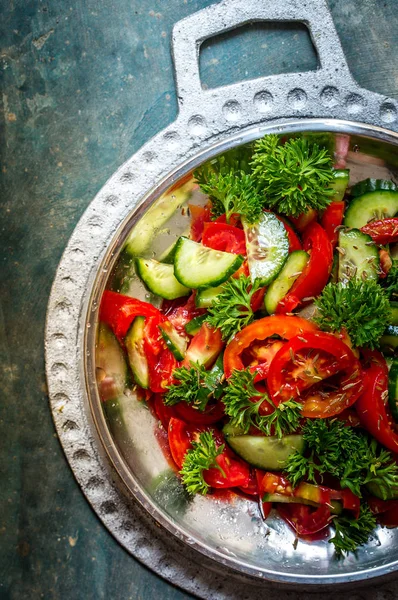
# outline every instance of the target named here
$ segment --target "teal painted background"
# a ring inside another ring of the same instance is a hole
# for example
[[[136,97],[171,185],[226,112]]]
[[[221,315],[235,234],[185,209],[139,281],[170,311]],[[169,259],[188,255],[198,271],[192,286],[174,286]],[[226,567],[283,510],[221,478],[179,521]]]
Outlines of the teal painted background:
[[[46,392],[42,341],[47,300],[58,261],[73,229],[91,199],[120,164],[153,135],[176,117],[176,104],[169,41],[173,22],[213,2],[198,0],[2,0],[0,11],[2,36],[1,65],[1,233],[0,237],[1,283],[0,308],[1,397],[0,420],[0,598],[12,600],[26,598],[77,599],[177,599],[189,597],[162,581],[122,550],[99,522],[81,493],[64,458],[53,428]],[[316,67],[316,60],[305,28],[294,25],[281,28],[268,26],[245,27],[239,35],[228,34],[205,44],[201,58],[202,82],[210,86],[261,75]],[[353,75],[361,86],[398,99],[397,0],[328,0]],[[384,598],[394,598],[386,588]]]

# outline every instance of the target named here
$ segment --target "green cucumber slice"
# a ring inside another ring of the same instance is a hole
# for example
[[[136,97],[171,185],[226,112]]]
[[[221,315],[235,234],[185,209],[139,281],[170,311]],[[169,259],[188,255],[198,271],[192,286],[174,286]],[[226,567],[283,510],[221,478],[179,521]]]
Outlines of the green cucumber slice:
[[[393,355],[397,351],[398,347],[398,326],[393,325],[389,325],[386,329],[383,335],[380,339],[380,346],[383,352],[389,355]]]
[[[98,335],[96,349],[97,382],[100,397],[103,402],[115,400],[122,395],[129,384],[129,375],[128,366],[122,349],[117,339],[107,325],[100,323],[98,330]]]
[[[222,286],[218,286],[216,287],[207,288],[203,289],[199,289],[195,297],[195,305],[200,308],[206,308],[211,307],[215,299],[223,290]]]
[[[151,292],[163,298],[170,300],[189,295],[191,290],[180,283],[174,275],[174,268],[172,264],[161,263],[153,259],[137,258],[135,262],[137,273],[144,283]]]
[[[365,279],[370,279],[377,280],[380,260],[377,248],[370,236],[356,229],[346,231],[342,230],[339,234],[339,244],[338,248],[339,254],[339,266],[338,275],[339,281],[347,281],[353,277]]]
[[[185,325],[185,330],[188,334],[193,336],[194,335],[199,331],[203,323],[206,319],[208,314],[204,314],[194,318]]]
[[[332,201],[342,201],[349,182],[349,177],[350,171],[347,169],[339,169],[334,171],[334,180],[329,186],[334,192],[330,199]]]
[[[293,496],[287,496],[282,494],[274,493],[265,493],[262,498],[262,502],[285,503],[292,503],[303,504],[311,506],[316,507],[320,506],[320,504],[304,498]],[[341,502],[333,500],[332,499],[330,507],[332,514],[341,514],[343,510],[343,506]]]
[[[350,191],[350,195],[354,197],[358,197],[371,192],[380,191],[393,191],[397,190],[396,184],[392,180],[376,179],[372,178],[368,178],[364,180],[357,183],[351,187]]]
[[[127,240],[124,247],[125,252],[131,256],[140,256],[148,249],[157,234],[178,209],[182,207],[192,194],[188,184],[176,189],[170,194],[169,192],[161,196],[148,210],[139,221],[132,231]]]
[[[359,229],[364,226],[370,221],[375,219],[378,220],[395,216],[398,211],[398,191],[390,191],[383,190],[379,191],[374,191],[355,198],[348,207],[345,214],[344,223],[347,227]]]
[[[396,423],[398,423],[398,359],[394,359],[390,368],[389,373],[388,394],[389,406],[393,417]]]
[[[201,288],[214,287],[226,281],[241,265],[244,259],[243,256],[215,250],[206,247],[185,237],[180,237],[177,243],[174,264],[174,274],[178,281],[184,286],[195,289]]]
[[[268,285],[278,275],[287,259],[289,252],[289,245],[287,233],[283,223],[272,212],[264,212],[261,216],[260,221],[255,224],[250,224],[243,220],[243,224],[246,238],[247,256],[249,270],[252,281],[259,279],[262,285]]]
[[[264,304],[269,315],[274,314],[279,302],[286,296],[293,284],[305,267],[309,259],[309,255],[305,252],[301,250],[291,252],[285,264],[280,272],[269,287],[265,296]]]
[[[390,301],[391,313],[392,314],[391,321],[391,325],[398,325],[398,302],[396,301]]]
[[[230,447],[242,458],[255,467],[270,471],[279,471],[283,470],[287,460],[293,453],[298,452],[303,453],[305,444],[302,435],[290,435],[279,438],[272,436],[268,437],[247,435],[241,435],[229,434],[228,424],[222,429],[226,440]]]
[[[141,387],[145,389],[149,389],[149,371],[148,364],[144,349],[144,333],[145,317],[141,316],[137,316],[133,321],[128,331],[124,340],[128,356],[130,366],[136,383]]]
[[[167,346],[171,351],[177,360],[183,360],[185,356],[187,348],[188,340],[177,332],[170,322],[167,321],[159,325],[160,332]]]

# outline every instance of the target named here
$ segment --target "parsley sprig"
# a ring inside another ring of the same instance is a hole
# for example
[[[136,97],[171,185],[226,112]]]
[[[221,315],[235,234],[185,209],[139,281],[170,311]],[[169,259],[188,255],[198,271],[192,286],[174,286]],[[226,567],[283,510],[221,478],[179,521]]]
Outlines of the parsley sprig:
[[[337,556],[340,557],[350,552],[355,552],[360,545],[367,543],[376,526],[376,520],[367,504],[362,504],[358,520],[345,514],[337,517],[332,521],[335,528],[335,536],[329,539],[329,543],[334,545]]]
[[[273,434],[280,438],[284,435],[296,431],[300,423],[302,405],[294,400],[290,400],[280,404],[276,407],[266,393],[262,393],[257,390],[254,385],[255,375],[248,370],[235,370],[232,374],[229,380],[227,389],[223,399],[226,414],[231,418],[230,423],[232,426],[241,428],[245,434],[252,425],[257,428],[267,435]],[[274,407],[274,411],[268,415],[261,415],[259,411],[261,404],[266,400],[270,405]]]
[[[252,161],[253,175],[261,186],[265,195],[267,205],[287,215],[297,216],[311,208],[318,210],[326,209],[333,191],[328,187],[334,177],[332,167],[332,157],[327,150],[304,138],[291,139],[282,144],[278,135],[267,135],[255,143]]]
[[[220,330],[224,340],[229,338],[248,325],[254,320],[254,313],[251,307],[251,301],[253,296],[258,290],[260,286],[258,279],[253,284],[250,278],[245,276],[241,276],[238,278],[233,278],[226,282],[222,287],[222,292],[217,295],[212,305],[208,310],[208,315],[206,320],[211,326]]]
[[[394,260],[391,268],[386,278],[382,283],[385,292],[390,300],[398,300],[398,260]]]
[[[207,494],[210,486],[206,482],[203,475],[204,471],[213,467],[217,468],[225,478],[225,473],[215,459],[223,452],[225,445],[223,444],[217,448],[215,440],[211,432],[202,432],[199,437],[199,440],[192,442],[192,447],[186,453],[180,473],[182,477],[182,481],[185,486],[187,491],[191,494],[199,493],[203,495]]]
[[[302,479],[315,483],[319,483],[319,477],[327,473],[339,479],[342,488],[349,488],[356,496],[362,497],[362,487],[368,483],[376,483],[382,489],[390,489],[398,486],[398,465],[393,461],[391,453],[378,445],[377,441],[371,438],[364,431],[357,431],[350,427],[346,427],[344,422],[331,419],[307,419],[302,431],[307,450],[304,455],[296,452],[289,457],[286,463],[285,473],[292,484],[295,488]]]
[[[340,331],[345,328],[353,344],[358,347],[367,346],[374,349],[378,344],[379,339],[390,321],[391,311],[387,295],[378,283],[372,280],[363,280],[352,278],[346,283],[329,283],[324,289],[322,293],[314,302],[318,310],[314,320],[320,328],[327,331]]]
[[[198,363],[191,363],[190,367],[183,366],[175,369],[173,373],[174,379],[179,382],[169,386],[164,398],[165,405],[172,406],[181,402],[186,402],[201,411],[204,411],[211,396],[214,395],[218,397],[221,395],[221,369],[216,370],[216,364],[211,371],[207,371],[206,368]]]

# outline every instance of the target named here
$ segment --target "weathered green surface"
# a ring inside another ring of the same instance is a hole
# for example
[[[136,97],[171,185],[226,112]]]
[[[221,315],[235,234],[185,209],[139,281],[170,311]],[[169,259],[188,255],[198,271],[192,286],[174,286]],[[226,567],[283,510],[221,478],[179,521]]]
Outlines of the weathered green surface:
[[[54,432],[46,396],[42,344],[46,304],[57,263],[73,229],[88,203],[116,168],[157,131],[173,120],[177,111],[168,38],[174,21],[211,3],[204,0],[68,0],[47,2],[39,0],[3,0],[0,7],[2,30],[1,75],[3,119],[2,124],[0,353],[3,370],[2,377],[0,480],[0,598],[70,598],[163,599],[188,597],[153,575],[124,552],[101,525],[80,492],[67,465]],[[330,0],[330,6],[352,72],[360,85],[398,99],[397,0]],[[313,68],[316,64],[305,29],[293,25],[282,30],[268,26],[246,29],[239,35],[205,45],[201,67],[203,82],[209,86],[263,74]],[[377,588],[387,598],[394,598],[392,587]],[[261,60],[252,61],[254,52]]]

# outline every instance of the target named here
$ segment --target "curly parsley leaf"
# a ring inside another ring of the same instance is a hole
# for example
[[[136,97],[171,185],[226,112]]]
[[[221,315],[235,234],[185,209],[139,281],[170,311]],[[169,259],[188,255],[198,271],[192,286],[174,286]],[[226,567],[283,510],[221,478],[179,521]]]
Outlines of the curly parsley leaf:
[[[336,517],[333,521],[333,525],[335,528],[335,536],[329,539],[329,543],[334,545],[337,556],[342,556],[347,553],[356,551],[359,546],[367,543],[372,533],[376,526],[376,520],[367,504],[362,504],[358,519],[344,515]]]
[[[391,453],[378,445],[376,441],[368,436],[364,431],[357,431],[350,427],[346,427],[343,421],[331,419],[307,419],[302,431],[307,450],[305,456],[296,452],[289,457],[286,463],[285,472],[289,480],[295,488],[302,479],[315,483],[319,483],[319,477],[327,473],[333,475],[340,481],[342,488],[349,488],[355,495],[362,497],[361,487],[372,482],[385,489],[398,486],[398,466],[393,459]]]
[[[280,404],[276,408],[267,394],[259,392],[254,385],[254,381],[255,375],[248,370],[235,370],[230,377],[223,400],[226,414],[231,418],[230,423],[233,427],[240,427],[246,434],[252,425],[257,428],[267,435],[275,435],[280,438],[284,435],[293,432],[297,430],[300,422],[302,405],[294,400],[290,400]],[[260,414],[260,408],[264,401],[265,401],[275,408],[273,412],[267,415]]]
[[[385,292],[388,298],[393,301],[398,299],[398,260],[394,260],[391,268],[385,280],[381,280]]]
[[[311,208],[317,210],[325,209],[328,205],[333,191],[328,187],[334,178],[331,155],[327,150],[304,138],[291,139],[281,145],[279,135],[267,135],[255,143],[252,161],[253,176],[260,184],[264,192],[267,205],[287,215],[297,216]]]
[[[314,301],[318,311],[313,319],[323,331],[337,331],[346,330],[353,344],[358,347],[367,346],[374,349],[390,321],[391,311],[388,297],[378,283],[372,280],[362,280],[353,278],[346,283],[329,283],[324,289],[321,295]]]
[[[207,494],[210,486],[206,482],[203,475],[205,471],[213,467],[218,468],[225,478],[225,473],[216,461],[217,456],[221,455],[225,447],[224,444],[217,448],[215,440],[211,432],[202,432],[199,437],[199,440],[192,443],[192,448],[187,451],[180,473],[182,477],[182,481],[189,493],[194,494],[199,493],[203,495]]]
[[[173,375],[174,379],[179,382],[169,386],[164,398],[165,405],[172,406],[181,402],[185,402],[201,411],[204,411],[211,396],[219,397],[222,392],[221,379],[222,381],[222,368],[218,367],[219,359],[211,371],[207,371],[206,368],[198,363],[191,363],[190,368],[183,366],[175,369]],[[222,357],[220,359],[222,363]]]
[[[227,281],[222,287],[222,292],[217,295],[212,305],[208,310],[208,315],[205,320],[213,327],[220,330],[224,340],[229,338],[248,325],[254,320],[254,313],[251,307],[251,301],[253,296],[258,290],[260,286],[258,280],[252,284],[250,277],[242,276],[238,278],[233,278]]]

